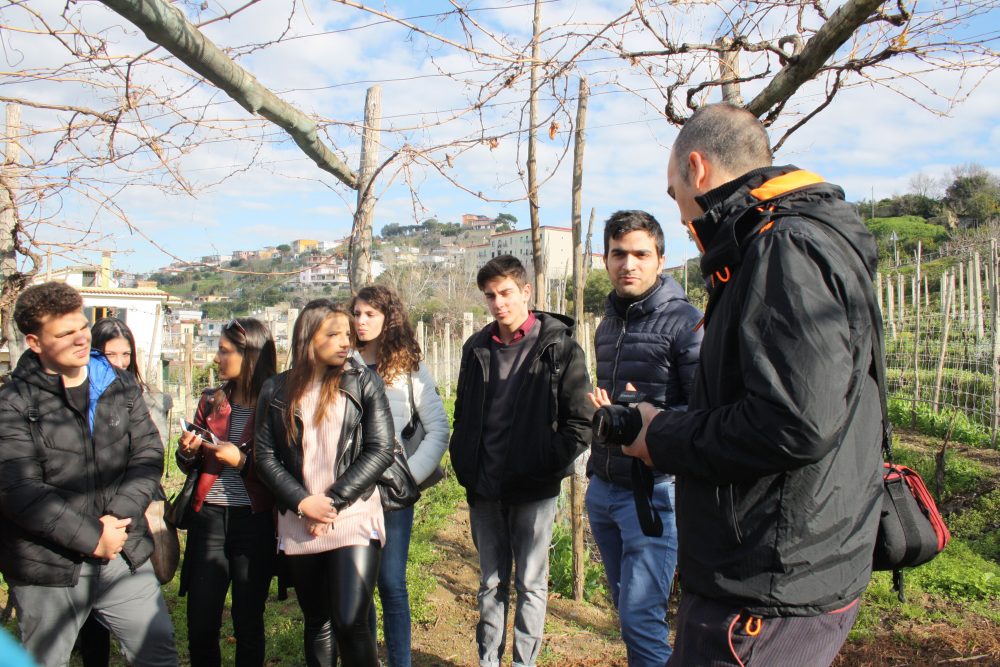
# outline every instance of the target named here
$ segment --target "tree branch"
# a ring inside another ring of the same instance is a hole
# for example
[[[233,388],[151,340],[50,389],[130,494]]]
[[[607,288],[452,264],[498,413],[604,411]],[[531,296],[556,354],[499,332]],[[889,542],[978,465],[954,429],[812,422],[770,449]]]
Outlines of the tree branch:
[[[806,44],[798,55],[790,59],[788,63],[753,100],[746,105],[747,110],[759,117],[781,101],[788,98],[801,86],[816,75],[828,60],[881,5],[883,0],[849,0],[831,15],[829,19]]]
[[[184,17],[180,10],[160,0],[100,0],[107,6],[139,27],[150,40],[162,46],[206,79],[223,90],[248,111],[262,116],[283,128],[301,149],[322,169],[328,172],[353,189],[358,187],[358,176],[345,164],[319,139],[316,121],[280,98],[229,57]]]

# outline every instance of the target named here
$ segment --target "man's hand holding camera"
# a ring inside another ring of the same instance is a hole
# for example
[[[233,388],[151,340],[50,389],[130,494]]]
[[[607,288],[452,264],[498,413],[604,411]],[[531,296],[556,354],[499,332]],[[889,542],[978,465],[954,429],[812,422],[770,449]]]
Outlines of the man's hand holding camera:
[[[618,402],[612,402],[605,388],[597,388],[587,396],[597,410],[593,419],[594,443],[602,445],[620,445],[624,454],[638,458],[648,466],[653,466],[646,442],[646,434],[649,424],[661,410],[650,403],[642,401],[643,397],[632,384],[628,382],[625,392],[619,398]]]

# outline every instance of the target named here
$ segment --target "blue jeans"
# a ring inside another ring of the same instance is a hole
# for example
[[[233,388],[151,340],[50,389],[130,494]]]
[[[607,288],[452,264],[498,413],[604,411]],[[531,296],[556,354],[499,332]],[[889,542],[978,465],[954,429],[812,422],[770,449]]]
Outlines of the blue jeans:
[[[399,510],[384,513],[386,540],[382,552],[381,565],[377,580],[377,586],[382,608],[384,637],[389,667],[411,667],[411,619],[406,577],[406,568],[414,514],[413,506]],[[370,608],[369,618],[372,636],[376,636],[376,612],[374,603]]]
[[[629,667],[663,667],[671,656],[667,617],[668,601],[677,560],[677,538],[674,511],[674,484],[672,480],[659,482],[654,487],[653,504],[663,523],[663,535],[657,538],[644,535],[639,524],[631,489],[601,479],[594,474],[590,480],[586,496],[586,503],[591,529],[602,558],[614,603],[619,612],[622,636],[626,645]]]
[[[500,667],[505,645],[512,569],[516,591],[516,605],[514,622],[513,667],[534,667],[542,644],[547,602],[549,553],[556,510],[556,498],[512,504],[475,497],[470,503],[470,524],[473,540],[479,554],[480,568],[480,585],[478,595],[480,618],[477,628],[477,641],[480,667]]]

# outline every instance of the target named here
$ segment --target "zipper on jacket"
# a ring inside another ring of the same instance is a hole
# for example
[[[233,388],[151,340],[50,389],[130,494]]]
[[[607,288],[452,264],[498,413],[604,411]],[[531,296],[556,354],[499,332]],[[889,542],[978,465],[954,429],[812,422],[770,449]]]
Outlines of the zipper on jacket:
[[[544,345],[532,359],[526,371],[530,374],[533,367],[537,364],[548,349],[555,346],[556,341],[552,340]],[[507,470],[507,462],[509,458],[511,450],[511,430],[508,428],[508,438],[505,455],[504,465],[502,473]],[[518,409],[520,401],[520,397],[516,397],[513,410],[511,416],[511,424],[517,424]],[[502,475],[501,477],[501,496],[502,494]],[[555,352],[551,355],[555,360]]]
[[[91,508],[96,504],[96,490],[98,486],[96,467],[96,444],[93,432],[89,427],[88,416],[80,413],[69,400],[66,386],[62,385],[63,394],[62,398],[70,409],[76,415],[85,446],[83,447],[86,467],[90,482],[86,497]],[[97,407],[95,404],[95,425]],[[86,382],[89,383],[89,374]],[[89,387],[88,389],[88,402],[89,400]]]
[[[738,545],[742,545],[742,533],[739,524],[735,503],[735,492],[732,484],[730,484],[728,488],[728,502],[732,520],[735,538]]]
[[[341,442],[346,446],[339,448],[337,459],[335,463],[335,471],[339,471],[340,465],[344,456],[350,448],[347,445],[347,438],[355,436],[357,427],[363,419],[364,409],[360,400],[351,393],[341,387],[339,390],[346,396],[357,404],[358,412],[356,419],[352,423],[349,430],[342,427],[341,435],[342,439]]]
[[[617,376],[620,358],[621,347],[627,330],[628,317],[631,310],[638,302],[627,305],[625,316],[622,320],[622,328],[615,345],[615,357],[612,372],[611,393],[615,391],[617,384]],[[610,452],[605,458],[605,476],[608,481],[612,480],[610,468],[611,458]],[[613,396],[610,400],[614,401]]]

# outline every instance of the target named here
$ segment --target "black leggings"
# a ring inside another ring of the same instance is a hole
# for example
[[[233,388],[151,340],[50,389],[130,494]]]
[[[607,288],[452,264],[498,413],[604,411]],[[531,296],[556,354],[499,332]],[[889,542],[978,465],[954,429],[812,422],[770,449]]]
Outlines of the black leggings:
[[[308,667],[334,667],[337,655],[331,639],[331,633],[335,639],[343,667],[378,667],[376,642],[369,629],[368,616],[379,567],[381,552],[380,542],[372,540],[368,546],[351,546],[316,554],[288,556],[287,561],[290,575],[299,605],[304,615],[304,651]]]

